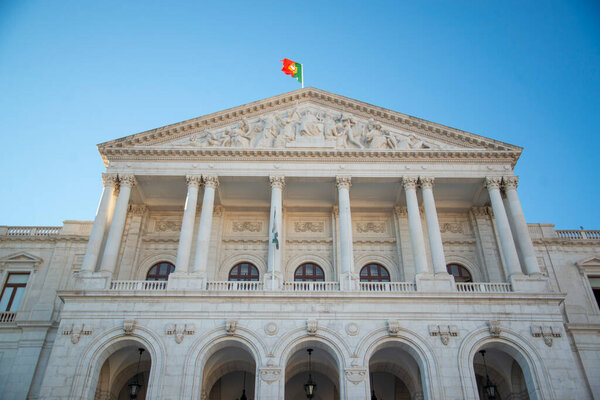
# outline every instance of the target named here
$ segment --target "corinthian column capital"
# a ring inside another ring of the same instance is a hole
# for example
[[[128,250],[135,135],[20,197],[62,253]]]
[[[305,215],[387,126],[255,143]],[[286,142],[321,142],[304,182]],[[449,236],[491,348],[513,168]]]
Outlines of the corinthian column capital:
[[[434,177],[427,177],[421,176],[419,179],[422,189],[432,189],[433,187],[434,181]]]
[[[218,177],[214,175],[203,175],[202,178],[205,187],[210,187],[214,189],[216,189],[217,188],[219,184]]]
[[[186,178],[186,182],[189,188],[190,186],[199,187],[200,183],[201,183],[202,179],[201,175],[187,175]]]
[[[128,187],[130,188],[136,185],[136,180],[134,175],[130,174],[126,175],[119,175],[119,180],[121,188],[122,187]]]
[[[103,186],[109,187],[107,186],[113,187],[117,185],[118,183],[118,178],[117,174],[111,173],[104,173],[102,174],[102,178]]]
[[[416,189],[416,186],[418,181],[417,177],[406,176],[402,176],[402,183],[404,190],[412,190]]]
[[[485,186],[489,189],[499,189],[502,182],[502,178],[500,177],[486,177],[485,180]]]
[[[351,186],[351,177],[349,176],[336,176],[336,184],[339,190],[340,189],[345,189],[349,190]]]
[[[270,183],[272,188],[275,188],[283,190],[283,189],[285,185],[285,178],[284,176],[276,175],[272,175],[269,177]]]
[[[515,190],[517,189],[519,178],[518,176],[507,176],[503,177],[503,182],[504,188],[510,190],[510,189]]]

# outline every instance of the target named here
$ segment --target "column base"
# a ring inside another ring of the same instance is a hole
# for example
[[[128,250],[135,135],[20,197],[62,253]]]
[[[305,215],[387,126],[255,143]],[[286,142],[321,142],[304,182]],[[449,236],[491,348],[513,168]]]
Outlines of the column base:
[[[415,280],[417,291],[426,292],[449,292],[456,291],[456,285],[453,276],[447,273],[440,273],[436,275],[429,273],[424,273],[415,275]]]
[[[280,273],[268,272],[264,276],[263,285],[263,289],[267,291],[278,291],[283,289],[283,279]]]
[[[179,272],[179,273],[175,271],[174,273],[170,274],[167,284],[167,290],[206,290],[206,280],[204,276],[197,273],[191,273]]]
[[[100,272],[82,272],[78,273],[74,280],[74,290],[105,290],[109,289],[112,279],[112,274],[108,272],[102,271]]]
[[[357,275],[352,273],[345,273],[340,276],[340,290],[343,291],[356,291],[360,289],[360,281]]]
[[[548,279],[546,276],[539,274],[532,275],[516,274],[512,274],[509,278],[513,291],[518,292],[541,293],[545,293],[551,291]]]

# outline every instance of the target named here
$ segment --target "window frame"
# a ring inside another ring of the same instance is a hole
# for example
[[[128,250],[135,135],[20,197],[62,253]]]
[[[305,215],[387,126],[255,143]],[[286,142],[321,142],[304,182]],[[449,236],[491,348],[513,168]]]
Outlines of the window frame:
[[[234,265],[229,271],[227,281],[232,282],[253,282],[260,281],[260,270],[252,263],[247,261],[243,261]],[[242,266],[246,264],[249,266],[249,275],[242,275],[241,270]],[[235,268],[239,268],[239,273],[232,275]],[[247,277],[250,279],[241,279]],[[255,270],[256,274],[252,274]],[[232,279],[233,276],[236,279]]]
[[[325,282],[325,273],[323,268],[319,265],[313,262],[305,262],[301,264],[295,269],[293,277],[295,282]],[[313,272],[320,270],[321,274],[320,278],[317,274],[307,275],[306,272],[306,266],[310,265],[313,266]],[[303,279],[298,279],[298,272],[301,268],[303,273],[299,276]]]
[[[2,299],[7,288],[15,288],[12,292],[9,300],[6,306],[6,310],[0,310],[0,312],[17,312],[24,300],[25,296],[25,292],[29,283],[31,279],[31,272],[23,271],[7,271],[2,290],[0,294],[0,300]],[[11,275],[28,275],[27,282],[23,283],[12,284],[8,282]],[[19,303],[17,309],[10,311],[18,288],[23,288],[24,290]]]
[[[176,266],[172,263],[168,261],[160,261],[154,264],[153,264],[146,274],[145,282],[146,281],[168,281],[170,274],[174,272],[176,268]],[[164,264],[166,264],[170,266],[168,271],[166,275],[162,274],[160,274],[160,267]],[[151,271],[156,267],[158,267],[158,273],[152,275],[153,278],[165,277],[167,279],[150,279],[151,275]]]
[[[379,263],[375,262],[365,264],[360,270],[359,273],[359,281],[367,283],[386,283],[391,282],[391,275],[389,271],[386,267]],[[379,275],[371,275],[371,266],[377,266],[378,271]],[[386,271],[387,277],[380,275],[381,270]],[[368,272],[367,276],[362,274],[366,268]]]
[[[474,282],[473,275],[469,269],[465,266],[462,264],[454,262],[453,262],[446,264],[446,269],[448,273],[454,277],[455,282],[460,283],[472,283]],[[468,279],[470,280],[462,280],[464,279],[457,280],[457,277],[460,278],[465,278],[467,277],[461,274],[459,275],[458,276],[453,274],[450,270],[452,266],[456,266],[458,267],[458,271],[465,271],[468,275]]]

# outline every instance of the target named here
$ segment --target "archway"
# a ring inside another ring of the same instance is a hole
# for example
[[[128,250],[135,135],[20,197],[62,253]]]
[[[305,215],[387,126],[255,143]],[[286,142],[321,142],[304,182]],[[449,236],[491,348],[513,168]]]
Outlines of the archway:
[[[376,399],[391,399],[400,400],[423,399],[422,382],[422,375],[420,369],[419,364],[412,354],[410,354],[404,343],[398,342],[386,342],[379,346],[374,352],[369,360],[369,382],[371,389],[371,395],[375,395]]]
[[[245,393],[247,400],[252,400],[256,399],[255,390],[255,383],[256,363],[252,354],[242,343],[235,341],[226,341],[219,344],[207,360],[203,369],[203,387],[202,392],[206,395],[208,400],[220,400],[239,399]]]
[[[298,344],[289,352],[289,356],[286,363],[285,376],[285,400],[306,400],[306,395],[304,387],[308,380],[309,370],[309,361],[308,350],[312,348],[310,364],[310,371],[313,381],[316,385],[313,400],[340,400],[340,386],[339,361],[337,356],[334,351],[325,344],[316,340],[308,340]]]
[[[141,400],[146,398],[151,367],[151,358],[150,354],[145,347],[134,341],[129,342],[108,356],[101,367],[95,394],[95,399],[129,400],[131,387],[128,385],[136,383],[139,385],[136,399]]]
[[[489,342],[480,348],[475,354],[473,361],[473,366],[477,385],[477,389],[480,399],[506,400],[511,399],[527,400],[536,398],[534,387],[527,387],[532,386],[531,375],[529,371],[529,367],[522,355],[512,348],[502,343],[496,342]],[[490,395],[494,392],[494,396]]]

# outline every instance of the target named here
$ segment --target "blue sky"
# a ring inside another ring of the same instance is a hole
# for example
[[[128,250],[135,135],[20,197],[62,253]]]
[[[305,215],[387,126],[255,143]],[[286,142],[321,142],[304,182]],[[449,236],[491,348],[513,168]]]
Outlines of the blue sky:
[[[600,5],[593,1],[388,1],[219,2],[97,1],[3,1],[0,5],[0,225],[59,225],[66,219],[92,220],[101,194],[101,174],[104,168],[96,148],[98,143],[297,89],[299,84],[281,72],[280,58],[286,57],[304,63],[307,85],[524,147],[516,172],[520,177],[519,193],[528,222],[554,222],[559,229],[600,229],[598,164],[600,112]]]

